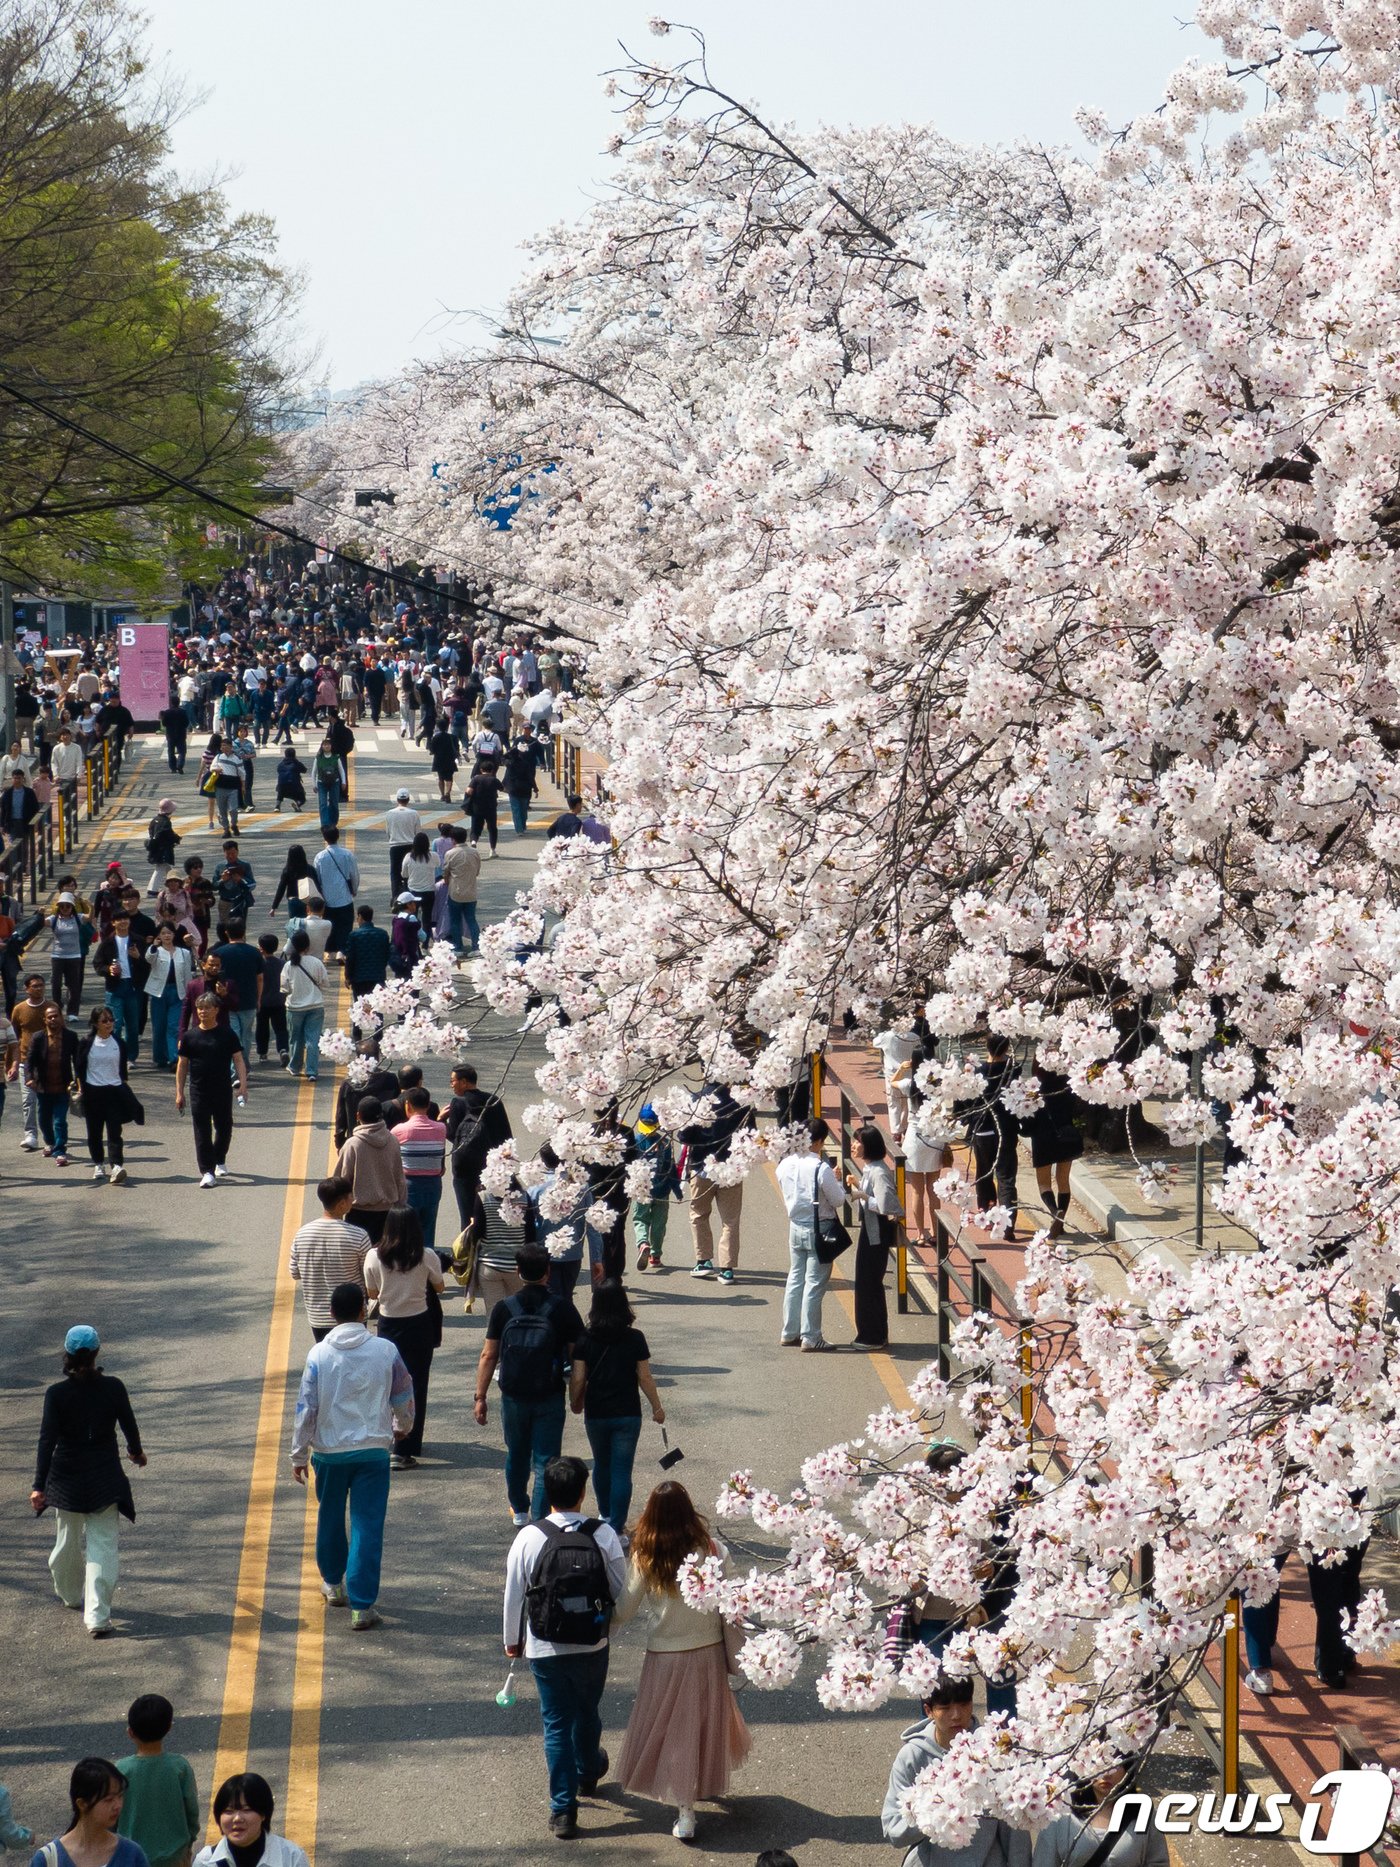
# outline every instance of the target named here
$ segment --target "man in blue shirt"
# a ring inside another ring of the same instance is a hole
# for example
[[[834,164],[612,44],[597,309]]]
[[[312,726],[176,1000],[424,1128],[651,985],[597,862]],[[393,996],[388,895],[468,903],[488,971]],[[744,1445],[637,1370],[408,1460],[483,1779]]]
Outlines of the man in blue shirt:
[[[321,832],[325,845],[315,858],[313,865],[332,930],[327,945],[327,952],[343,953],[350,937],[353,921],[355,897],[360,885],[360,875],[354,854],[340,846],[340,832],[336,825],[326,825]]]

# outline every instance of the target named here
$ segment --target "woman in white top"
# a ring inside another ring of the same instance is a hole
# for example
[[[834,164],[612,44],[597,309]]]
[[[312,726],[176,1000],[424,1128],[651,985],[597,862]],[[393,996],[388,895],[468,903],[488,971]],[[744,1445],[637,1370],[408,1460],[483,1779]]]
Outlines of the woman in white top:
[[[309,1867],[307,1856],[299,1846],[270,1830],[275,1803],[270,1785],[258,1774],[248,1772],[229,1777],[220,1787],[214,1799],[213,1812],[220,1829],[220,1840],[197,1853],[192,1867],[271,1867]]]
[[[324,963],[311,952],[311,936],[303,925],[289,935],[287,962],[283,970],[282,987],[285,996],[288,1021],[290,1055],[286,1072],[295,1076],[302,1073],[303,1063],[306,1080],[315,1083],[319,1072],[319,1043],[324,1024],[324,996],[328,978]]]
[[[441,1340],[442,1324],[441,1294],[446,1286],[441,1261],[436,1251],[424,1249],[419,1213],[405,1204],[389,1207],[378,1244],[367,1253],[364,1263],[365,1287],[369,1296],[378,1300],[377,1334],[394,1343],[413,1381],[415,1414],[411,1431],[397,1443],[390,1462],[393,1468],[402,1470],[414,1468],[421,1454],[430,1374],[434,1350]]]
[[[177,1064],[178,1027],[181,1009],[194,971],[194,957],[187,945],[183,928],[163,921],[158,925],[155,939],[147,955],[149,970],[144,990],[151,1001],[150,1012],[154,1065],[173,1073]]]
[[[427,833],[421,831],[414,839],[402,866],[402,890],[412,893],[417,899],[421,927],[431,929],[435,902],[434,897],[440,866],[433,854]]]
[[[115,1035],[114,1013],[104,1006],[96,1008],[91,1016],[89,1033],[77,1046],[76,1076],[82,1087],[83,1108],[94,1182],[101,1182],[108,1176],[104,1160],[104,1131],[110,1160],[110,1178],[113,1185],[125,1182],[123,1138],[123,1089],[128,1073],[128,1055],[125,1043]]]
[[[623,1790],[678,1806],[673,1834],[681,1840],[695,1837],[695,1803],[727,1795],[731,1773],[746,1759],[753,1742],[729,1686],[723,1621],[717,1612],[692,1609],[680,1595],[676,1577],[688,1555],[724,1555],[683,1485],[667,1480],[654,1489],[633,1531],[627,1581],[613,1618],[614,1629],[628,1622],[645,1603],[654,1613],[637,1693],[617,1766],[616,1779]]]
[[[861,1228],[856,1244],[853,1279],[856,1334],[854,1346],[881,1348],[888,1345],[888,1310],[884,1287],[890,1249],[896,1242],[898,1221],[904,1216],[884,1136],[876,1126],[866,1125],[852,1135],[852,1156],[862,1170],[859,1177],[847,1173],[845,1183],[861,1207]]]

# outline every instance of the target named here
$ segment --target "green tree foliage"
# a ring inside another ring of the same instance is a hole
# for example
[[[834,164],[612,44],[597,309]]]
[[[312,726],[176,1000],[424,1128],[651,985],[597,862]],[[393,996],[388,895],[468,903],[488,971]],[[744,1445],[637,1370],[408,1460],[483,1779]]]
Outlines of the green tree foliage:
[[[286,389],[290,364],[282,344],[296,283],[276,264],[272,224],[260,216],[233,216],[216,184],[184,185],[168,168],[169,130],[184,106],[179,93],[147,71],[139,19],[116,0],[0,0],[0,573],[32,586],[97,594],[119,586],[141,592],[199,560],[204,523],[217,514],[152,467],[246,505],[275,457],[269,426]]]

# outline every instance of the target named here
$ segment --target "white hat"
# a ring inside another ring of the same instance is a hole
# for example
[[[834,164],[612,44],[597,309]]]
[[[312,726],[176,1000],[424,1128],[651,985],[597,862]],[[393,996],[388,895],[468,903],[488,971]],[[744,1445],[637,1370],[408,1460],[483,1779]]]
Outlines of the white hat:
[[[409,803],[411,795],[409,789],[402,787],[395,792],[396,800],[401,803]]]
[[[397,898],[396,905],[403,905],[407,904],[416,906],[418,903],[418,897],[410,891],[404,891]]]
[[[58,904],[76,905],[75,896],[70,892],[63,892],[58,895],[57,900]]]

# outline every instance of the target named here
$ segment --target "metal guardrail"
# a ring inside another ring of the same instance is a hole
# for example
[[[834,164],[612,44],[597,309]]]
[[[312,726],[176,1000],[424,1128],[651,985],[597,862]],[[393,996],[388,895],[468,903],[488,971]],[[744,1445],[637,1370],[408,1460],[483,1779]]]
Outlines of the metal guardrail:
[[[61,868],[69,862],[76,849],[84,804],[89,824],[103,813],[120,772],[121,758],[113,758],[110,743],[104,739],[85,758],[85,767],[72,792],[66,793],[55,784],[50,802],[34,820],[25,838],[13,842],[0,856],[0,871],[6,892],[20,905],[38,906]]]

